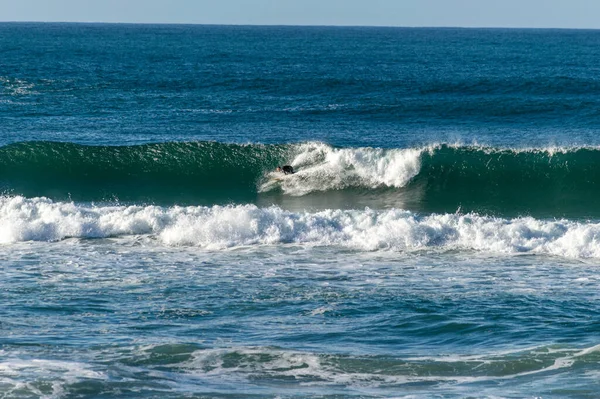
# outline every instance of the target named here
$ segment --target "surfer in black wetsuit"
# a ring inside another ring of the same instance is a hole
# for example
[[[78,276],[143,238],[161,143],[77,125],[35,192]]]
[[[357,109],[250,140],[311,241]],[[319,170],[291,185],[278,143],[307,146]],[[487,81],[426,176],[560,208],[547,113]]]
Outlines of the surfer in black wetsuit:
[[[278,172],[282,172],[287,175],[289,174],[293,174],[295,173],[293,167],[290,165],[285,165],[281,167],[278,166],[276,170]]]

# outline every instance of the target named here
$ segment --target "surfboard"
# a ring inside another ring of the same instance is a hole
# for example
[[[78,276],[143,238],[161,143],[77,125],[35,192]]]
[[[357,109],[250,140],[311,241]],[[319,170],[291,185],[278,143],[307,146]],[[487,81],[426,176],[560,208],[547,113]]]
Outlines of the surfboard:
[[[287,175],[284,174],[279,172],[270,172],[266,177],[265,181],[261,184],[260,191],[269,191],[274,188],[278,186],[286,179]]]
[[[276,175],[278,176],[271,176],[269,177],[269,181],[281,181],[285,180],[285,175],[280,175],[282,176]]]

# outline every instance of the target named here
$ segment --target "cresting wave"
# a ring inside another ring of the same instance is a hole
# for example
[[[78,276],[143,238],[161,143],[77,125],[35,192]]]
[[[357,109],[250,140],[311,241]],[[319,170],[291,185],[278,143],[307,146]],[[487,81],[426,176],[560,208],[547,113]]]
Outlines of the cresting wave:
[[[534,216],[587,218],[600,216],[597,199],[600,195],[600,149],[581,147],[572,148],[516,149],[441,144],[416,148],[396,149],[370,148],[337,148],[321,143],[308,143],[273,145],[249,144],[245,145],[210,142],[166,143],[131,146],[86,146],[69,143],[41,142],[25,142],[0,147],[0,186],[6,194],[79,201],[114,201],[168,205],[201,205],[254,203],[263,206],[273,204],[297,209],[310,208],[401,208],[424,212],[446,213],[458,210],[503,216],[530,215]],[[273,181],[271,173],[276,166],[286,163],[293,165],[298,173],[277,181]]]
[[[389,251],[444,250],[477,251],[506,254],[532,253],[578,258],[600,258],[600,223],[587,223],[564,220],[549,221],[539,220],[530,217],[507,219],[471,214],[447,214],[422,216],[405,210],[329,210],[317,212],[290,212],[277,207],[261,208],[254,205],[173,207],[145,206],[86,206],[73,203],[57,202],[44,198],[29,199],[19,196],[0,198],[0,242],[6,244],[25,241],[58,241],[68,238],[95,238],[147,236],[161,244],[172,246],[195,246],[212,250],[246,246],[293,244],[305,246],[336,246],[362,251],[384,250]]]

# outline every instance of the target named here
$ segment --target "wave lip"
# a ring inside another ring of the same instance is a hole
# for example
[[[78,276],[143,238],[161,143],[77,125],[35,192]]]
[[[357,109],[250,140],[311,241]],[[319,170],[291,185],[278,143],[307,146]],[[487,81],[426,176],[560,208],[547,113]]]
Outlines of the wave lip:
[[[444,251],[448,250],[477,251],[504,254],[543,254],[577,258],[600,258],[600,223],[561,220],[547,221],[529,217],[508,219],[472,214],[435,214],[424,216],[398,209],[379,211],[369,209],[359,210],[328,210],[317,212],[290,212],[277,207],[261,208],[254,205],[174,207],[144,206],[89,206],[54,201],[45,198],[3,197],[0,201],[0,243],[8,244],[25,241],[58,241],[68,238],[100,238],[150,235],[163,245],[176,246],[193,246],[213,250],[245,246],[292,244],[307,246],[338,246],[360,251],[376,251],[380,250],[406,252],[422,250]]]

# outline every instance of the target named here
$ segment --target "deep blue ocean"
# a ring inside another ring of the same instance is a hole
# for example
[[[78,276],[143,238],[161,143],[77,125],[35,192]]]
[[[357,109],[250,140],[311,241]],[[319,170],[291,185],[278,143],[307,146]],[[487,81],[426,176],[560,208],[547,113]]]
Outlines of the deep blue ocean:
[[[600,30],[444,29],[1,23],[0,38],[0,398],[598,398],[600,392]],[[287,176],[274,171],[278,165],[292,165],[296,172]]]

